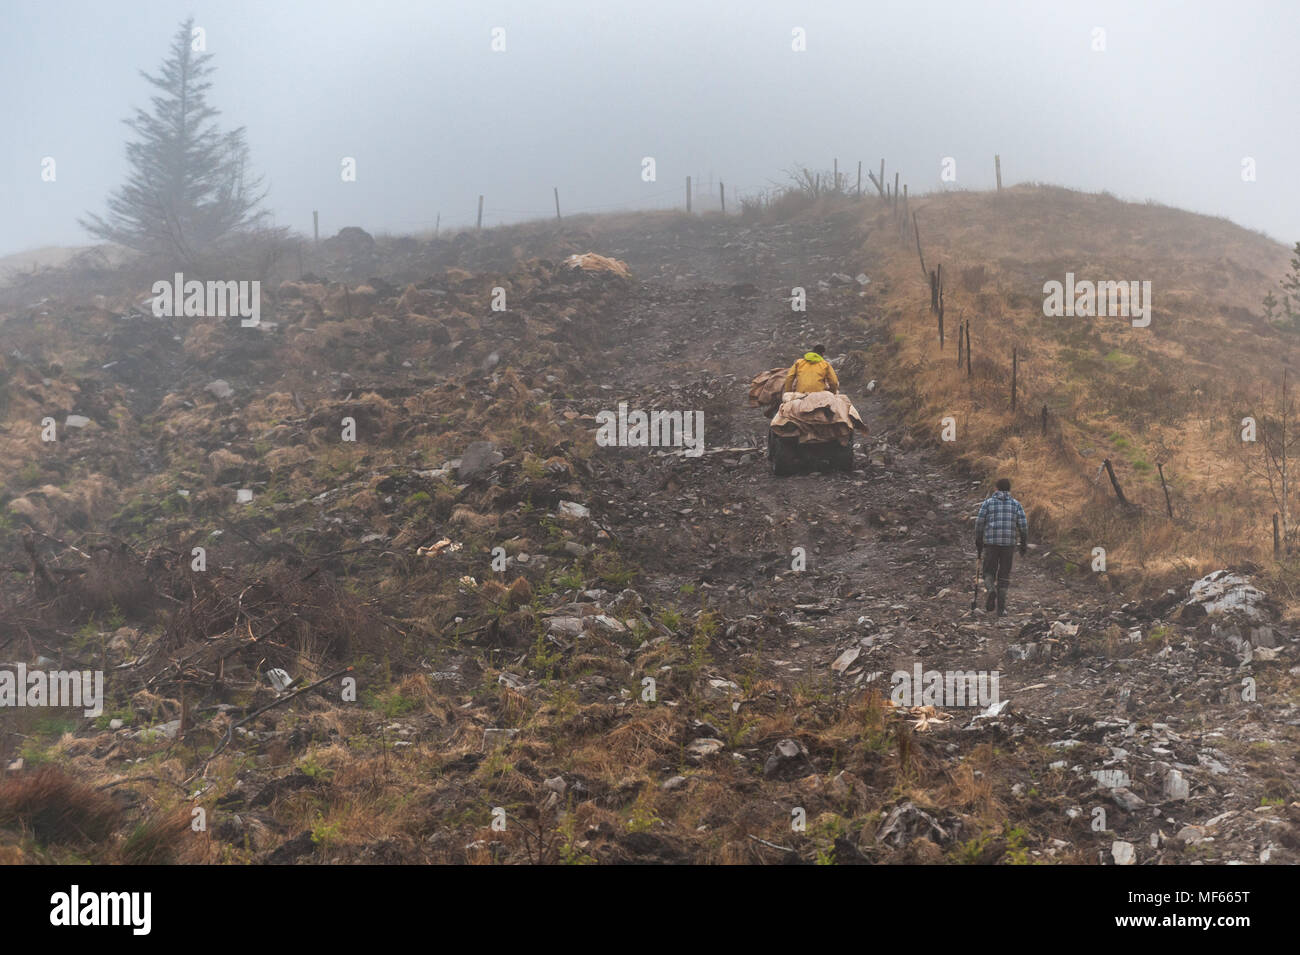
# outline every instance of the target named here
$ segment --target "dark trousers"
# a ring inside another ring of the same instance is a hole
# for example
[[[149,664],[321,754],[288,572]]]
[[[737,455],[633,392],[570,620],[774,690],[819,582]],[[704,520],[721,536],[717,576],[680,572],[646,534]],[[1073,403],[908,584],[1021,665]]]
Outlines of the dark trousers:
[[[998,589],[1004,591],[1009,588],[1010,578],[1015,549],[1015,545],[996,545],[984,544],[983,573],[986,587],[992,591],[994,578]]]

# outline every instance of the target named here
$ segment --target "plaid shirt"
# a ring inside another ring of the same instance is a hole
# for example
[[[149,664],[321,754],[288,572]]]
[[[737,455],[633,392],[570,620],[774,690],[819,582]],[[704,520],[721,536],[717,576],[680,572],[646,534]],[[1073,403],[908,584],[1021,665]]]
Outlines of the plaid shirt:
[[[991,545],[1009,546],[1015,544],[1017,530],[1022,540],[1027,540],[1027,518],[1022,505],[1006,492],[996,491],[992,496],[982,502],[977,516],[975,533],[977,544],[982,542]]]

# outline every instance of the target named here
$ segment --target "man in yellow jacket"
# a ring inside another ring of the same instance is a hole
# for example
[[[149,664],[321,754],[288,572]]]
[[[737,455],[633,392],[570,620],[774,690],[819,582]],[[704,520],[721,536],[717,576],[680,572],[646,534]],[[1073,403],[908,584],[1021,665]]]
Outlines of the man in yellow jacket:
[[[814,350],[807,353],[792,365],[786,377],[783,388],[784,392],[793,392],[808,393],[826,391],[838,393],[839,383],[835,372],[828,361],[821,356],[825,346],[817,345]]]

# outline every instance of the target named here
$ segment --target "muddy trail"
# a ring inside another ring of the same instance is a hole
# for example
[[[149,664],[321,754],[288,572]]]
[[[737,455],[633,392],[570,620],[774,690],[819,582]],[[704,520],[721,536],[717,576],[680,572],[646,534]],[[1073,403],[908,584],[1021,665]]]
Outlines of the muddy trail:
[[[574,409],[588,415],[615,408],[704,411],[707,452],[698,458],[649,448],[601,448],[594,463],[603,497],[592,508],[644,572],[637,588],[661,601],[698,593],[701,605],[736,621],[719,642],[718,671],[745,672],[837,697],[874,685],[888,696],[894,671],[999,671],[1001,712],[949,708],[950,721],[917,725],[938,736],[955,762],[991,738],[1015,754],[987,771],[1013,819],[1022,812],[1060,834],[1033,855],[1073,849],[1090,826],[1093,861],[1122,864],[1201,860],[1257,862],[1296,860],[1297,840],[1279,805],[1294,773],[1296,706],[1255,707],[1240,700],[1242,682],[1277,652],[1260,648],[1244,662],[1225,651],[1223,628],[1184,626],[1180,593],[1143,606],[1107,592],[1085,574],[1069,573],[1032,528],[1030,554],[1016,559],[1007,617],[971,610],[975,573],[973,521],[985,485],[947,466],[933,443],[909,437],[889,398],[907,387],[888,367],[865,367],[846,355],[882,350],[891,332],[876,315],[891,294],[887,276],[874,271],[870,237],[854,217],[829,218],[771,229],[719,225],[645,235],[605,236],[604,252],[627,261],[640,281],[604,340]],[[767,418],[744,402],[750,377],[785,363],[820,341],[871,432],[857,442],[855,470],[773,477],[765,455]],[[789,308],[793,286],[808,288],[807,313]],[[807,556],[804,568],[792,571],[796,547]],[[865,318],[866,331],[851,331],[854,317]],[[1061,814],[1049,821],[1043,797]]]
[[[886,264],[892,236],[851,203],[814,214],[756,220],[654,215],[367,246],[278,285],[273,320],[251,335],[233,326],[151,319],[128,298],[34,301],[6,322],[23,353],[8,371],[12,421],[33,422],[53,407],[90,419],[50,449],[18,426],[0,436],[33,462],[7,509],[35,538],[9,533],[12,573],[0,648],[111,670],[113,691],[101,717],[18,730],[23,747],[0,755],[17,787],[59,785],[75,804],[79,778],[123,794],[114,827],[168,819],[178,790],[213,814],[211,836],[167,839],[172,858],[209,862],[1164,863],[1297,861],[1295,639],[1235,575],[1213,582],[1218,602],[1183,587],[1148,603],[1128,599],[1064,560],[1030,517],[1031,551],[1016,562],[1007,618],[972,611],[974,512],[995,475],[962,473],[944,452],[939,422],[917,428],[908,369],[893,366],[898,322],[925,311]],[[822,343],[870,432],[857,440],[854,470],[775,478],[766,456],[766,417],[746,403],[749,379]],[[701,413],[704,449],[598,446],[597,414],[628,410]],[[133,861],[110,839],[45,846],[0,825],[0,850],[16,859]],[[626,262],[632,278],[571,272],[565,257],[590,250]],[[918,676],[909,708],[890,706],[898,674]],[[267,678],[280,668],[305,689],[284,696]],[[76,373],[45,350],[55,327]],[[343,671],[356,674],[350,700],[332,686]],[[206,570],[190,562],[196,541],[210,548]],[[793,289],[807,291],[807,311],[791,310]],[[490,303],[508,288],[508,311]]]

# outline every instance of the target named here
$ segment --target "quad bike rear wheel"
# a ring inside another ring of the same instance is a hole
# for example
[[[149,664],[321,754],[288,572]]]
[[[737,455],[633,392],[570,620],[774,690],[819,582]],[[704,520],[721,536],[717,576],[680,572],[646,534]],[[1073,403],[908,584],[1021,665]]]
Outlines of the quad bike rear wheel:
[[[833,468],[837,470],[848,472],[852,472],[854,467],[854,459],[853,444],[851,440],[847,445],[838,446],[831,452],[830,459]]]
[[[768,455],[773,475],[778,476],[787,476],[793,474],[798,470],[797,461],[797,439],[780,437],[769,429],[768,440]]]

